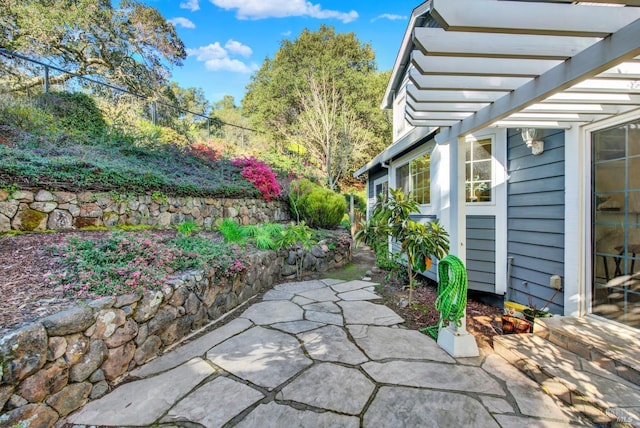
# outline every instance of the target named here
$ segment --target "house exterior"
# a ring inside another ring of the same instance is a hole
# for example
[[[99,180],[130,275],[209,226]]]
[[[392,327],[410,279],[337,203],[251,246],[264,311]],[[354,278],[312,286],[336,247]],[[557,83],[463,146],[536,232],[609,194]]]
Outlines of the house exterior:
[[[526,305],[548,306],[552,313],[576,316],[597,316],[634,329],[640,328],[640,9],[636,1],[613,0],[592,2],[484,0],[430,0],[414,8],[381,107],[394,110],[394,142],[354,175],[366,178],[370,206],[374,204],[376,195],[390,188],[402,188],[416,196],[421,208],[419,219],[439,219],[451,235],[451,252],[461,258],[467,267],[470,289],[496,294]],[[435,278],[434,268],[425,275]]]

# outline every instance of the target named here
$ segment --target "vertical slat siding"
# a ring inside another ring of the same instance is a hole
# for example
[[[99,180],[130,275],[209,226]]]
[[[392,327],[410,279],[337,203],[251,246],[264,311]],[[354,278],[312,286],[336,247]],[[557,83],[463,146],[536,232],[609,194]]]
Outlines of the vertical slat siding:
[[[526,305],[532,303],[540,308],[555,294],[553,302],[548,306],[552,312],[563,313],[564,294],[549,287],[549,280],[552,275],[564,276],[564,130],[543,130],[544,153],[534,156],[521,139],[520,130],[508,130],[508,171],[509,179],[507,187],[508,218],[507,227],[508,255],[513,258],[509,295],[510,299]]]
[[[495,249],[495,216],[488,216],[471,215],[466,217],[466,233],[467,237],[466,264],[469,289],[487,292],[495,292],[495,262],[496,258]]]

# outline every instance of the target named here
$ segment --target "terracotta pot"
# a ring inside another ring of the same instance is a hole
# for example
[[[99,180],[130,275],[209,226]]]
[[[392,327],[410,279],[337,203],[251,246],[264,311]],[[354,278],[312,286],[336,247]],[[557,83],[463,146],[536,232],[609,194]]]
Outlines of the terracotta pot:
[[[502,316],[502,326],[503,334],[514,334],[527,333],[531,332],[532,327],[532,323],[526,320],[509,316]]]

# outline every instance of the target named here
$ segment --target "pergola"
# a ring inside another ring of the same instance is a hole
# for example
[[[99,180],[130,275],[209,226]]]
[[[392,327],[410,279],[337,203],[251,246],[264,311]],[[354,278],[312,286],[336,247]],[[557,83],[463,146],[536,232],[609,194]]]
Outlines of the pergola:
[[[587,3],[558,1],[537,2],[489,0],[431,0],[416,8],[402,45],[382,107],[389,108],[393,105],[394,92],[408,71],[406,118],[412,126],[441,127],[437,140],[442,143],[490,126],[504,127],[567,128],[569,124],[593,122],[640,107],[640,9],[638,0],[598,0]]]

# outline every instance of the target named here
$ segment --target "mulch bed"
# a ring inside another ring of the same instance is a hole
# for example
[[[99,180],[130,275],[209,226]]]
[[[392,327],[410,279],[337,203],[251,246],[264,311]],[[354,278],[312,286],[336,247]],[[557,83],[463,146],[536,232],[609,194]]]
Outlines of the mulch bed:
[[[414,290],[413,302],[410,306],[408,302],[409,292],[395,280],[385,278],[387,272],[381,271],[372,275],[372,280],[381,284],[376,290],[383,295],[384,303],[405,319],[405,324],[408,328],[416,330],[437,325],[439,321],[440,313],[434,309],[437,296],[437,284],[425,278],[421,278]],[[492,346],[492,337],[502,334],[502,309],[483,302],[469,296],[467,304],[467,330],[475,336],[484,345]]]

